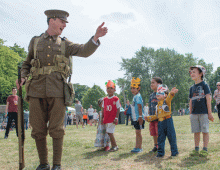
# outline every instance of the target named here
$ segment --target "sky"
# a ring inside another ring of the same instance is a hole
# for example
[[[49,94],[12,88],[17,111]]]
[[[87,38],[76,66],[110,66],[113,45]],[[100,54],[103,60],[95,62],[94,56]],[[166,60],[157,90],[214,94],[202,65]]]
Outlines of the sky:
[[[124,71],[120,71],[120,66],[121,58],[131,58],[135,56],[135,52],[139,50],[142,46],[156,48],[166,48],[173,49],[181,54],[189,53],[193,53],[193,56],[204,60],[208,63],[213,63],[214,71],[220,64],[220,1],[216,0],[121,0],[79,0],[81,1],[67,0],[63,1],[57,0],[0,0],[0,38],[7,41],[4,45],[12,46],[16,43],[27,51],[29,43],[32,37],[40,35],[46,31],[48,27],[44,11],[50,9],[57,9],[64,10],[69,12],[68,23],[61,36],[66,38],[75,43],[84,44],[94,35],[98,26],[103,22],[108,29],[106,36],[100,38],[101,44],[95,53],[87,58],[73,56],[73,68],[72,83],[77,83],[91,87],[95,84],[100,86],[104,91],[107,80],[113,80],[124,77]],[[118,87],[116,93],[120,92]]]

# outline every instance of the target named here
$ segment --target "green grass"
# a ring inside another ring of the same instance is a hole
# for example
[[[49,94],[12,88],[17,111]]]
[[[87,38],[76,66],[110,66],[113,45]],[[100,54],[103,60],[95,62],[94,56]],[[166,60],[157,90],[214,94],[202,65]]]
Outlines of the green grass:
[[[161,169],[165,170],[178,169],[194,169],[196,170],[201,169],[216,170],[220,169],[220,124],[217,117],[217,114],[213,114],[216,122],[210,122],[210,140],[208,150],[210,155],[206,158],[196,157],[190,157],[189,154],[194,148],[194,140],[190,124],[189,116],[179,116],[173,117],[177,138],[179,152],[179,156],[172,159],[170,157],[170,147],[167,139],[165,149],[166,151],[164,159],[155,159],[156,154],[150,153],[149,152],[153,147],[153,139],[149,134],[149,124],[146,122],[144,131],[142,129],[143,143],[143,152],[138,154],[131,153],[130,150],[134,148],[135,144],[135,131],[132,126],[118,125],[116,127],[115,138],[120,149],[116,152],[111,152],[99,151],[94,146],[94,142],[96,135],[96,127],[92,126],[88,126],[84,129],[81,128],[77,129],[72,125],[67,127],[64,142],[62,161],[62,168],[66,170],[85,169],[125,169],[123,170],[132,169]],[[18,140],[15,131],[11,131],[7,140],[3,139],[4,135],[4,132],[0,132],[0,170],[14,170],[18,169]],[[31,137],[31,130],[26,131],[25,150],[25,170],[35,170],[39,163],[37,152],[34,141]],[[52,165],[52,139],[48,136],[49,163]],[[202,136],[201,134],[200,148],[202,148]]]

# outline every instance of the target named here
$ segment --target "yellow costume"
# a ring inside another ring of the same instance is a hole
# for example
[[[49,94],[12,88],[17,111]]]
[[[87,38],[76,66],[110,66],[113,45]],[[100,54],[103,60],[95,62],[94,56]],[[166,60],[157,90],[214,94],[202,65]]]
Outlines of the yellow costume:
[[[174,94],[169,93],[166,99],[165,100],[161,100],[158,102],[157,109],[157,113],[158,121],[162,121],[171,117],[171,102],[174,96]]]

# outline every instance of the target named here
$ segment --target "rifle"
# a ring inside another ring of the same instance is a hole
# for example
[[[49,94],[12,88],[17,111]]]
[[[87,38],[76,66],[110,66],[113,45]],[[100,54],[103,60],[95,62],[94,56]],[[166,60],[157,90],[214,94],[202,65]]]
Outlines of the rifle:
[[[18,130],[19,146],[19,170],[21,170],[25,167],[24,160],[24,141],[25,137],[24,124],[24,119],[23,106],[22,89],[22,85],[19,89],[19,93],[18,106]],[[18,82],[20,86],[21,80],[21,67],[18,67]]]

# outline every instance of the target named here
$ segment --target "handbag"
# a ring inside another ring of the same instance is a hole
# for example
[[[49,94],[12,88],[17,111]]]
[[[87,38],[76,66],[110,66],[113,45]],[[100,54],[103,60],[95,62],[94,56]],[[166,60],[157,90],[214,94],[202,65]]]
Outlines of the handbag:
[[[127,108],[124,112],[124,114],[125,116],[127,112]]]

